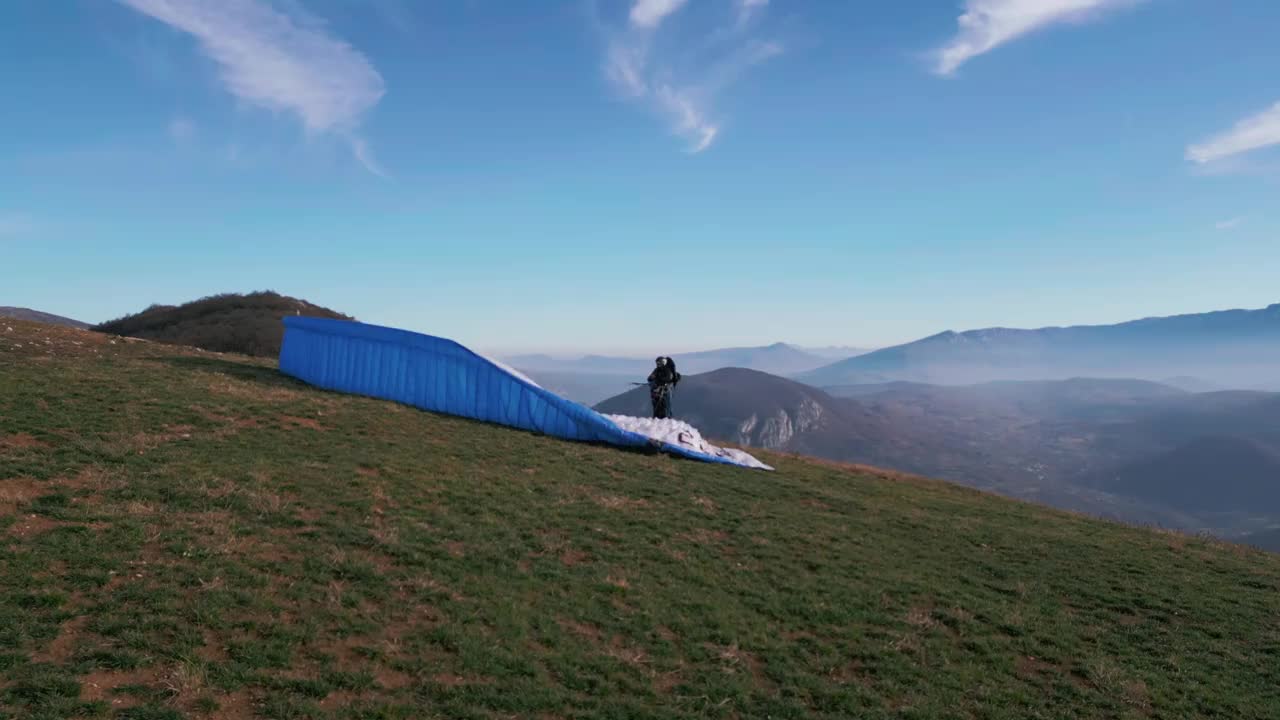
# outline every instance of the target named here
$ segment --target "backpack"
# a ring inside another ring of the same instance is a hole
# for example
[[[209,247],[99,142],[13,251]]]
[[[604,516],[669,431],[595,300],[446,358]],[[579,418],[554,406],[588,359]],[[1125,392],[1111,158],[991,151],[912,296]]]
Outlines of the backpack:
[[[677,371],[674,361],[671,357],[664,356],[666,361],[666,366],[669,368],[672,375],[672,384],[673,386],[679,383],[681,376]]]

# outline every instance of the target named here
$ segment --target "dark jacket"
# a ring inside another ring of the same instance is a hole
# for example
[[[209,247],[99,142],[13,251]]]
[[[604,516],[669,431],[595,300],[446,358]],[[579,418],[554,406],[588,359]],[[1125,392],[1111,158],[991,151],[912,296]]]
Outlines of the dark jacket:
[[[657,388],[668,385],[675,385],[680,381],[681,376],[669,363],[655,369],[648,377],[648,383],[651,388]]]

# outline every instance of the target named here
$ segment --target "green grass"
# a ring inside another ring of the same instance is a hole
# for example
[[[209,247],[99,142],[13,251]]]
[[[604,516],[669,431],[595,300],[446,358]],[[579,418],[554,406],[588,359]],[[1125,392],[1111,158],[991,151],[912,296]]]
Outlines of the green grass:
[[[4,320],[0,325],[0,718],[572,718],[1280,718],[1280,558],[1220,542],[1102,523],[945,484],[764,454],[777,473],[754,472],[565,442],[304,387],[259,362]]]

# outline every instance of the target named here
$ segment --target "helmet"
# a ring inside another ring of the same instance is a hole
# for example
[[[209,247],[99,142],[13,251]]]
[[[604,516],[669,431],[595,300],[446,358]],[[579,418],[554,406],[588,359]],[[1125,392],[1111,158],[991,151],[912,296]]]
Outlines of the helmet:
[[[665,357],[659,355],[655,360],[656,365],[661,366],[665,365],[667,361]]]

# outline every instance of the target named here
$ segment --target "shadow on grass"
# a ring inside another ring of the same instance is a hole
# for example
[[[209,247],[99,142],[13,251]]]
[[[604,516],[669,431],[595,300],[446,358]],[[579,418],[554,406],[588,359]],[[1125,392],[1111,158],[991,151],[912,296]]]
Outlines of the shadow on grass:
[[[312,387],[302,382],[283,374],[274,366],[257,365],[210,357],[171,357],[156,359],[178,369],[191,370],[199,370],[219,373],[238,379],[259,383],[276,388],[301,389]]]

